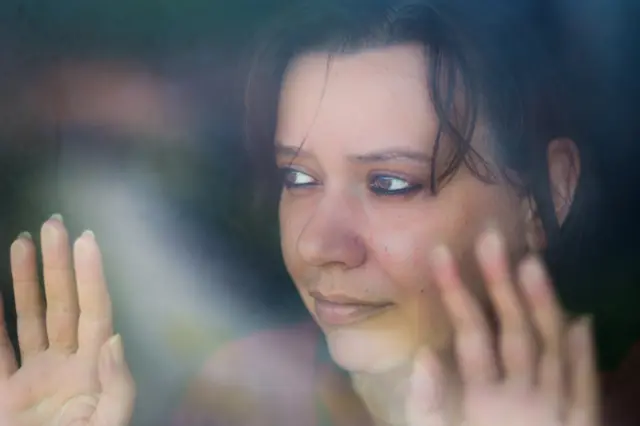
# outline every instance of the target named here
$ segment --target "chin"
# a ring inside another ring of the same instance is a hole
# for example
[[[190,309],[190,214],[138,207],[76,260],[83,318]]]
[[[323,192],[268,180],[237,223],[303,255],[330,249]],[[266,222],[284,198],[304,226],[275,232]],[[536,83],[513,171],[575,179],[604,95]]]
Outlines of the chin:
[[[325,331],[330,354],[334,361],[342,368],[352,373],[365,373],[374,374],[387,372],[412,362],[418,347],[417,339],[413,333],[390,329],[384,329],[362,326],[351,326],[338,328]]]

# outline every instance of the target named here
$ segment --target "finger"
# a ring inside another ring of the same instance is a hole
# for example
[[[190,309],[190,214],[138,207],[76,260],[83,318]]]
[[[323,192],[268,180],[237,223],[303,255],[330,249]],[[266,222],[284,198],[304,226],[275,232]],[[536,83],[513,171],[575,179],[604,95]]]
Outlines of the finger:
[[[102,391],[91,426],[128,426],[132,415],[136,392],[134,381],[125,360],[121,337],[116,335],[104,343],[100,351],[100,356],[98,372]]]
[[[442,366],[436,356],[429,350],[425,348],[419,352],[414,363],[414,369],[411,378],[409,394],[407,399],[406,416],[408,426],[446,426],[446,410],[444,399],[446,380]]]
[[[5,320],[4,304],[3,298],[0,297],[0,380],[7,380],[17,369],[17,363],[15,357],[14,349],[9,337]]]
[[[549,278],[541,262],[535,258],[529,258],[522,262],[519,271],[520,281],[529,309],[532,314],[534,324],[541,338],[542,350],[538,380],[540,388],[549,401],[559,410],[564,406],[565,398],[565,379],[564,375],[565,361],[563,357],[563,334],[564,322],[562,310],[553,292]]]
[[[568,426],[589,426],[599,424],[599,384],[597,378],[597,373],[594,347],[591,324],[589,318],[583,318],[573,323],[568,333],[571,367],[571,408],[569,414]]]
[[[74,245],[74,257],[80,309],[79,328],[79,351],[88,351],[97,353],[102,345],[112,334],[112,317],[111,302],[103,270],[100,251],[92,231],[85,231]]]
[[[66,353],[73,353],[77,348],[77,341],[78,319],[79,312],[76,287],[72,266],[71,255],[68,234],[60,215],[55,215],[43,224],[41,232],[41,239],[43,263],[43,271],[46,300],[46,316],[47,334],[49,342],[49,348]]]
[[[497,368],[490,329],[483,313],[471,294],[465,287],[461,280],[452,256],[448,249],[443,246],[434,251],[432,259],[432,265],[435,281],[441,291],[443,302],[450,316],[455,332],[456,353],[460,371],[463,381],[470,384],[482,384],[496,380],[498,376]]]
[[[476,253],[482,274],[485,280],[488,294],[492,302],[499,321],[500,337],[499,336],[500,353],[506,379],[514,383],[527,386],[532,383],[534,377],[535,355],[535,346],[528,322],[527,316],[517,294],[516,289],[511,279],[511,274],[505,244],[501,236],[495,231],[489,231],[480,237],[476,246]]]
[[[11,267],[16,308],[18,337],[22,363],[34,355],[46,349],[48,344],[45,321],[44,301],[41,294],[37,271],[36,252],[35,246],[29,234],[24,232],[11,246]]]

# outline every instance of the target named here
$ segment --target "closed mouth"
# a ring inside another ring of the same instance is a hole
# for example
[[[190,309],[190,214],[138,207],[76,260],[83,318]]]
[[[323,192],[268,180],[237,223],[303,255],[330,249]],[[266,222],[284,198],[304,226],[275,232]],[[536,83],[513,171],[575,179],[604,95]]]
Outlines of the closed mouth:
[[[333,296],[329,297],[312,293],[311,295],[315,301],[315,315],[322,324],[338,326],[351,324],[362,321],[366,319],[379,314],[387,310],[395,304],[388,302],[367,302],[343,296]]]

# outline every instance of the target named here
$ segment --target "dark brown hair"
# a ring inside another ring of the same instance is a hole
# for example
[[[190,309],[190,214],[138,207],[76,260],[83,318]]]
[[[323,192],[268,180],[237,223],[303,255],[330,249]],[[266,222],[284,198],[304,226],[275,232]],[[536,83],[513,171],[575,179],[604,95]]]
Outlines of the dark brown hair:
[[[246,137],[259,194],[266,195],[268,201],[276,201],[279,189],[273,157],[274,135],[279,91],[286,68],[295,57],[313,51],[341,54],[369,48],[410,43],[424,45],[430,94],[440,125],[434,145],[434,162],[442,141],[453,144],[454,152],[440,173],[431,180],[431,189],[434,193],[461,166],[467,167],[480,179],[491,183],[495,178],[486,161],[470,146],[479,116],[490,129],[499,157],[500,173],[511,180],[524,194],[534,200],[549,241],[548,260],[557,260],[567,235],[557,222],[550,191],[547,166],[547,146],[552,138],[572,136],[562,83],[562,70],[552,49],[556,34],[543,0],[378,0],[325,0],[299,3],[284,13],[261,34],[245,93],[246,121]],[[454,102],[454,94],[463,93],[463,102]]]

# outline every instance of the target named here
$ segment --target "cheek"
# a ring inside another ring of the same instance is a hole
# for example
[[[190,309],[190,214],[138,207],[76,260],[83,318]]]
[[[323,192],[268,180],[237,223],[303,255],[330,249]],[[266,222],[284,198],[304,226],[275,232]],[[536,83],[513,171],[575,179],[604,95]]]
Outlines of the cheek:
[[[279,220],[280,242],[284,263],[291,274],[295,273],[296,269],[300,262],[297,258],[297,242],[304,228],[305,218],[304,212],[298,209],[294,212],[293,206],[285,200],[280,202],[279,211]]]
[[[504,213],[510,210],[502,208],[504,201],[487,187],[478,184],[474,191],[446,190],[433,200],[417,208],[391,212],[378,212],[370,226],[371,232],[369,243],[382,270],[386,272],[397,291],[410,293],[423,292],[429,285],[430,277],[429,256],[438,245],[446,245],[457,259],[461,274],[471,279],[475,263],[474,258],[474,247],[476,238],[490,221],[509,222]]]
[[[439,292],[433,284],[428,259],[431,252],[442,240],[443,235],[439,220],[434,216],[423,216],[419,222],[415,219],[398,222],[406,225],[387,230],[384,235],[378,234],[374,242],[379,269],[387,275],[385,282],[394,287],[391,291],[400,309],[395,311],[392,318],[387,318],[386,327],[394,330],[396,357],[409,356],[415,348],[425,344],[433,348],[444,348],[448,346],[451,333],[447,314],[441,301]],[[390,343],[385,341],[385,345],[390,347]]]
[[[381,268],[391,276],[393,282],[403,290],[421,290],[429,275],[429,256],[436,247],[442,244],[450,246],[464,233],[465,224],[464,217],[459,218],[460,212],[451,208],[452,204],[445,199],[432,199],[411,208],[407,208],[388,210],[379,210],[370,215],[369,229],[371,230],[369,244]]]
[[[405,292],[413,292],[421,290],[428,277],[428,255],[435,248],[436,234],[435,229],[423,229],[405,229],[399,228],[391,229],[387,232],[378,232],[371,245],[381,268],[389,277],[391,282],[396,286],[398,291]]]

